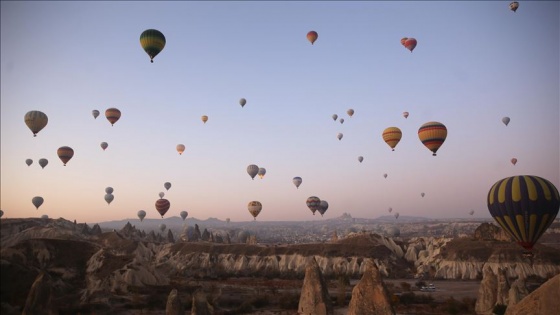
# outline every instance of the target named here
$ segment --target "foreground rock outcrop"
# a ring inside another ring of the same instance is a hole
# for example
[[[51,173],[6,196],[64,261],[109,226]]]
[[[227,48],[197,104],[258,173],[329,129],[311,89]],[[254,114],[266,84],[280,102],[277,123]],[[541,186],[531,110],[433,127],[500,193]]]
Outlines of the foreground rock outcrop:
[[[183,307],[179,297],[177,289],[173,289],[170,293],[167,300],[166,306],[166,310],[165,315],[183,315],[184,313]]]
[[[505,315],[530,315],[553,314],[558,314],[560,310],[560,275],[557,275],[546,282],[515,305],[508,306]]]
[[[52,292],[53,282],[50,276],[46,272],[41,272],[33,284],[30,290],[23,310],[22,315],[35,315],[33,314],[42,315],[53,315],[58,313],[53,302],[52,296]]]
[[[391,305],[388,293],[383,282],[379,271],[372,260],[367,260],[366,265],[366,269],[360,281],[356,285],[352,291],[352,297],[349,306],[347,315],[369,315],[373,314],[382,315],[394,315],[395,313]]]
[[[329,315],[333,314],[333,309],[329,294],[327,285],[322,275],[321,270],[314,257],[311,257],[306,266],[306,270],[298,307],[298,314],[307,315]]]
[[[490,268],[485,268],[483,278],[479,287],[478,295],[475,306],[475,310],[477,314],[492,314],[493,309],[496,304],[497,298],[498,278]]]

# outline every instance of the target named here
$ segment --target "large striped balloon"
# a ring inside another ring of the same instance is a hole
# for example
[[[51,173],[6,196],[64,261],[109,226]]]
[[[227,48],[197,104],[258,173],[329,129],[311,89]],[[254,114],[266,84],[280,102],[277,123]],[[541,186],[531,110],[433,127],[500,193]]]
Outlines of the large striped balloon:
[[[112,126],[120,119],[121,115],[121,113],[119,109],[115,108],[109,108],[105,111],[105,115],[107,119],[111,124]]]
[[[58,148],[57,153],[58,156],[65,166],[68,162],[73,156],[74,154],[74,150],[71,148],[67,146],[63,146],[63,147]]]
[[[396,127],[388,127],[383,131],[382,135],[383,139],[392,149],[393,152],[395,150],[394,149],[401,139],[402,137],[402,133],[400,129]]]
[[[433,152],[433,156],[436,156],[436,153],[441,146],[444,142],[447,136],[447,130],[446,126],[439,122],[432,121],[424,124],[419,128],[418,132],[418,136],[420,140],[429,150]]]
[[[47,124],[48,123],[48,119],[47,115],[40,111],[36,111],[34,110],[26,113],[24,117],[24,121],[27,126],[32,132],[34,136],[35,138],[37,134],[37,133],[43,129]]]
[[[170,206],[170,202],[166,199],[161,198],[156,201],[155,206],[156,209],[161,216],[163,218],[166,212],[169,210]]]
[[[492,186],[488,194],[488,200],[487,200],[489,212],[499,225],[523,247],[528,250],[531,250],[533,246],[555,219],[558,213],[560,206],[560,198],[558,190],[552,183],[545,179],[537,176],[522,175],[504,178],[498,181]]]
[[[254,218],[255,221],[257,216],[258,216],[262,209],[262,204],[258,201],[252,201],[248,203],[248,210]]]
[[[148,29],[143,32],[140,37],[140,42],[142,47],[149,56],[152,63],[154,58],[162,51],[165,46],[166,42],[165,36],[159,31],[154,29]]]
[[[315,196],[312,196],[307,199],[306,203],[309,209],[312,211],[313,215],[315,215],[315,212],[320,209],[320,205],[321,201],[320,198],[319,198]]]

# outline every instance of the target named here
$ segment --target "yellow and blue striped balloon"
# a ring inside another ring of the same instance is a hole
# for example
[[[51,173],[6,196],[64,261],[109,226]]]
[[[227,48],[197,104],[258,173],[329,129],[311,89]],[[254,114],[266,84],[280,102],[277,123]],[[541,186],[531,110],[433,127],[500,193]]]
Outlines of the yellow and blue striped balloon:
[[[140,37],[140,42],[142,47],[149,56],[152,63],[154,58],[162,51],[165,46],[166,42],[165,36],[159,31],[154,29],[148,29],[143,32]]]
[[[433,152],[433,156],[436,156],[436,153],[446,139],[447,135],[447,129],[445,125],[440,122],[432,121],[424,124],[420,127],[418,131],[418,135],[420,140],[429,150]]]
[[[557,189],[550,181],[537,176],[521,175],[519,176],[507,177],[496,182],[489,191],[487,200],[489,212],[499,225],[523,247],[528,250],[532,250],[534,245],[555,219],[558,213],[560,206],[560,197]]]

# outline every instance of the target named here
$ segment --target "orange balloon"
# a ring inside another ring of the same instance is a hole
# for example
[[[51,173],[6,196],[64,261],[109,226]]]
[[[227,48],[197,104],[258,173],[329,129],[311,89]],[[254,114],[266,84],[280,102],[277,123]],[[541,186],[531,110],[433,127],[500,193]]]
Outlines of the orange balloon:
[[[119,120],[121,116],[121,111],[116,108],[110,108],[106,110],[105,115],[109,122],[113,125]]]
[[[424,124],[419,128],[418,132],[418,136],[420,140],[429,150],[433,152],[433,156],[436,156],[436,152],[441,146],[445,140],[447,136],[447,131],[446,126],[438,122],[432,121]]]
[[[67,146],[63,146],[63,147],[58,148],[57,153],[58,156],[65,166],[66,166],[66,163],[73,157],[74,153],[73,149]]]
[[[383,139],[392,149],[393,152],[395,150],[394,149],[401,139],[402,137],[402,133],[400,129],[396,127],[388,127],[383,131],[382,135]]]
[[[307,37],[308,41],[310,41],[312,45],[313,45],[315,41],[316,41],[318,37],[318,33],[314,31],[311,31],[307,33]]]

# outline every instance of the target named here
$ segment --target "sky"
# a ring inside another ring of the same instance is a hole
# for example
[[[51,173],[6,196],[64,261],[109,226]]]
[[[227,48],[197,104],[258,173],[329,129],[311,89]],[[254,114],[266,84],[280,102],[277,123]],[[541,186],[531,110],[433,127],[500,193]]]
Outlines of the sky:
[[[255,199],[264,205],[256,221],[294,220],[323,220],[349,213],[356,218],[375,218],[388,214],[389,207],[402,216],[420,216],[432,218],[464,218],[472,208],[477,218],[488,218],[487,193],[497,180],[514,175],[539,175],[560,188],[560,1],[521,1],[517,13],[509,10],[509,1],[365,1],[259,2],[253,1],[29,2],[1,1],[1,169],[0,206],[6,218],[47,216],[90,223],[136,217],[137,210],[145,210],[148,218],[161,218],[154,207],[160,191],[172,205],[165,217],[176,216],[185,209],[190,217],[242,221],[252,220],[246,205]],[[427,121],[439,121],[448,128],[448,137],[435,156],[418,140],[418,128]],[[140,33],[153,27],[166,35],[166,48],[151,62],[139,43]],[[35,138],[24,122],[24,115],[33,109],[46,113],[49,123]],[[393,152],[380,135],[391,125],[402,129],[402,138]],[[314,195],[330,203],[324,217],[312,214],[305,201]],[[65,167],[57,156],[57,148],[70,145],[76,153]],[[106,108],[117,107],[123,114],[113,127],[104,116]],[[251,163],[266,168],[266,176],[252,180],[246,170]],[[399,43],[402,37],[416,37],[418,44],[412,53]],[[114,187],[112,204],[104,202],[105,187]],[[312,29],[320,35],[312,46],[305,36]],[[38,211],[30,201],[36,195],[45,199]],[[296,175],[304,180],[298,190],[291,181]],[[175,149],[180,142],[187,148],[181,156]],[[50,162],[43,170],[38,164],[40,157]],[[334,113],[345,120],[343,124],[331,118]],[[91,113],[95,108],[102,114],[95,120]],[[504,116],[512,118],[507,127],[501,121]],[[239,105],[240,97],[248,100],[244,108]],[[109,143],[105,152],[100,147],[101,141]],[[166,181],[173,185],[167,192],[163,186]],[[202,114],[210,117],[205,125],[201,120]],[[350,118],[346,111],[351,108],[356,112]],[[515,167],[509,160],[518,158]]]

